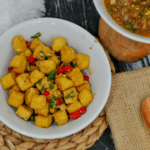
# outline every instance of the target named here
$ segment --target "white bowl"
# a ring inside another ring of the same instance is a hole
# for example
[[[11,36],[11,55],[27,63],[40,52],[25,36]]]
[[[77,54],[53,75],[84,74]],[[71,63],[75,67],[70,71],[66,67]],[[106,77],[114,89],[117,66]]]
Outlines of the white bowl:
[[[130,39],[140,42],[146,43],[150,43],[150,38],[148,37],[141,36],[130,32],[126,30],[117,24],[108,13],[104,4],[104,0],[93,0],[96,8],[98,12],[103,19],[108,25],[121,34]]]
[[[24,135],[31,137],[43,139],[50,139],[61,138],[75,133],[81,130],[91,123],[98,115],[104,107],[107,101],[109,95],[111,84],[111,76],[109,63],[105,53],[103,49],[99,43],[94,42],[95,38],[92,35],[82,28],[70,22],[58,19],[50,18],[43,18],[39,19],[36,19],[24,22],[13,27],[3,34],[0,38],[0,52],[1,50],[0,61],[1,66],[0,69],[0,77],[8,73],[7,69],[14,55],[16,54],[12,46],[12,40],[14,36],[21,35],[27,40],[29,41],[33,40],[30,37],[36,33],[40,32],[42,36],[39,38],[47,45],[52,45],[52,39],[55,37],[62,37],[66,38],[68,45],[74,48],[77,52],[89,55],[90,57],[90,67],[85,71],[90,77],[91,88],[93,93],[94,97],[93,101],[87,108],[87,113],[78,119],[76,120],[70,120],[67,124],[60,126],[57,125],[56,122],[49,128],[40,128],[35,126],[33,122],[25,121],[17,116],[13,107],[12,107],[7,104],[8,96],[8,90],[4,90],[0,85],[0,120],[9,127],[14,130]],[[88,72],[89,68],[93,70],[93,74],[91,76]],[[92,47],[92,49],[89,48]]]

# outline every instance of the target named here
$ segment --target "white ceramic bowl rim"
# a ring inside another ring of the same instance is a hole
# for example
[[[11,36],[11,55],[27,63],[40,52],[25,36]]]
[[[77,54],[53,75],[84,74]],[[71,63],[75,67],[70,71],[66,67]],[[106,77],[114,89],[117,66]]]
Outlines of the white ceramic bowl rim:
[[[46,139],[51,139],[60,138],[71,135],[83,129],[87,126],[92,122],[93,122],[95,118],[99,115],[100,112],[104,107],[106,103],[110,92],[111,86],[111,75],[110,66],[106,55],[104,51],[101,53],[103,53],[105,58],[106,62],[105,64],[108,69],[108,87],[106,92],[108,93],[103,101],[101,106],[101,110],[95,110],[95,113],[93,114],[93,118],[89,118],[86,123],[87,124],[80,125],[75,128],[77,129],[72,130],[67,132],[67,136],[66,134],[61,134],[58,136],[57,137],[55,136],[52,137],[51,135],[47,136],[43,135],[39,135],[38,133],[33,135],[32,133],[23,131],[15,126],[12,126],[6,118],[0,113],[0,120],[6,125],[10,128],[14,130],[15,131],[27,136],[35,138]],[[22,26],[24,27],[25,26],[32,23],[36,23],[44,21],[46,22],[53,21],[53,22],[57,21],[61,21],[68,24],[72,25],[83,31],[84,34],[85,32],[88,36],[92,36],[89,32],[77,25],[68,21],[62,20],[63,19],[49,18],[42,18],[38,19],[35,19],[27,21],[26,21],[15,26],[6,31],[3,35],[0,36],[0,44],[3,37],[7,37],[9,34],[9,32],[14,30],[14,31]],[[99,47],[101,49],[103,49],[100,44]],[[94,41],[94,36],[93,39]]]
[[[107,11],[104,5],[102,0],[93,0],[96,8],[98,12],[105,22],[116,31],[124,36],[128,38],[136,41],[150,44],[150,37],[146,37],[135,34],[128,31],[123,28],[116,23],[107,12]],[[104,9],[101,8],[103,7]]]

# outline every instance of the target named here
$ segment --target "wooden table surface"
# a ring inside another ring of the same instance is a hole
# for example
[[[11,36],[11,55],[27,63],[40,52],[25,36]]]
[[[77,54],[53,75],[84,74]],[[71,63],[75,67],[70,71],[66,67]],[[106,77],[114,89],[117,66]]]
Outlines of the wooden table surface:
[[[100,16],[97,11],[94,5],[93,0],[45,0],[46,12],[45,16],[47,17],[60,18],[74,23],[82,27],[88,31],[93,35],[97,37],[98,37],[98,27]],[[126,71],[138,69],[143,67],[150,66],[150,55],[142,60],[134,63],[126,63],[120,62],[112,58],[112,60],[115,66],[116,70],[117,73]],[[109,128],[104,132],[104,133],[100,139],[96,142],[94,146],[89,149],[90,150],[115,150],[115,146],[114,145],[113,140],[111,137],[111,132]]]

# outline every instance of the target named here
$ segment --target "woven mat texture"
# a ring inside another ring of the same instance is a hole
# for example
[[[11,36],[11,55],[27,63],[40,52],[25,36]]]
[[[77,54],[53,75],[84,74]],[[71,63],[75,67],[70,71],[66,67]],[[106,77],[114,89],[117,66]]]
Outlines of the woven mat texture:
[[[150,67],[146,67],[138,70],[125,72],[113,75],[112,82],[112,87],[110,95],[107,103],[105,108],[106,112],[106,116],[108,123],[110,126],[116,149],[119,150],[150,150],[150,132],[149,130],[144,123],[142,117],[141,110],[142,104],[145,99],[150,96]]]

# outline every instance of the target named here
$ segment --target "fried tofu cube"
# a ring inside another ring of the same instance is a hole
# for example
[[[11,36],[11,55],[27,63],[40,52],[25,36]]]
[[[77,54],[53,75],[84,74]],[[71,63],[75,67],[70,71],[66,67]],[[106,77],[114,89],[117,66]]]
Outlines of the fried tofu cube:
[[[91,88],[89,83],[84,81],[84,84],[81,85],[77,87],[76,88],[77,91],[80,92],[84,89],[86,88],[91,91]]]
[[[13,39],[13,47],[17,54],[19,54],[24,53],[27,49],[26,42],[22,36],[20,34],[19,36],[15,36]]]
[[[40,59],[41,60],[45,54],[46,56],[47,56],[51,55],[51,51],[49,47],[44,45],[45,44],[39,44],[37,48],[34,50],[33,55],[36,59]],[[44,55],[42,53],[41,55],[41,50],[44,54]]]
[[[32,53],[28,48],[27,49],[24,53],[26,59],[30,58],[29,57]]]
[[[39,67],[41,72],[45,73],[49,73],[54,69],[56,69],[56,64],[54,60],[42,60],[44,61],[40,61]]]
[[[28,104],[26,105],[30,107],[30,106],[32,99],[33,95],[38,95],[41,93],[37,90],[39,89],[33,88],[29,88],[25,93],[25,103]]]
[[[53,121],[53,116],[51,115],[45,116],[39,115],[35,117],[35,125],[39,127],[46,128],[50,126],[51,126],[51,125]]]
[[[6,75],[1,78],[1,84],[3,88],[4,89],[8,89],[17,84],[16,79],[15,80],[16,76],[14,72],[12,72]]]
[[[55,99],[59,99],[63,97],[62,93],[58,90],[55,90],[51,92],[51,95],[55,97]]]
[[[72,48],[68,46],[64,47],[61,51],[61,61],[63,61],[65,63],[69,63],[74,60],[76,59],[76,57],[75,50]]]
[[[73,88],[70,88],[66,90],[63,91],[64,99],[66,104],[68,104],[73,103],[77,101],[77,93],[75,87],[71,87]]]
[[[76,54],[76,59],[77,65],[80,69],[80,70],[89,68],[90,58],[88,55],[82,54]]]
[[[49,87],[51,83],[49,79],[49,81],[47,81],[47,77],[46,76],[42,79],[41,80],[41,81],[37,83],[36,84],[37,89],[40,90],[41,90],[43,86],[46,86],[47,89]]]
[[[42,41],[38,38],[35,38],[31,43],[31,44],[29,48],[34,52],[37,47],[41,44],[43,44],[44,45]]]
[[[69,79],[66,77],[57,77],[55,81],[59,89],[64,90],[65,90],[73,86],[73,81]]]
[[[18,85],[14,85],[9,92],[9,95],[14,91],[20,92],[20,89]]]
[[[13,91],[9,97],[8,102],[8,104],[12,106],[17,107],[21,106],[24,102],[24,94],[20,92],[14,91]]]
[[[84,82],[83,74],[81,72],[79,68],[80,67],[78,67],[74,68],[70,73],[67,73],[67,76],[72,80],[75,87],[82,85]]]
[[[59,56],[53,55],[48,59],[51,60],[55,61],[56,65],[56,66],[60,65],[61,60],[59,60]]]
[[[78,101],[75,102],[71,104],[67,105],[67,111],[70,113],[74,112],[84,106]]]
[[[89,92],[89,90],[85,88],[86,89],[84,89],[80,92],[78,97],[83,106],[87,106],[91,103],[93,99],[93,95],[92,94],[90,90]]]
[[[63,49],[66,45],[66,39],[65,38],[57,37],[59,38],[54,38],[53,40],[52,49],[57,52],[58,52]]]
[[[46,96],[42,95],[33,95],[30,106],[30,108],[35,109],[43,109],[46,105]]]
[[[24,55],[25,54],[19,54],[21,55],[16,55],[12,60],[10,65],[15,68],[12,70],[17,73],[24,73],[24,72],[26,69],[27,65],[27,61]]]
[[[45,74],[37,70],[35,70],[32,72],[31,73],[29,77],[30,80],[32,84],[33,85],[41,79],[45,77]]]
[[[53,114],[55,120],[59,126],[67,123],[68,121],[68,116],[66,110],[65,111],[61,110],[58,111]]]
[[[22,91],[24,91],[31,87],[32,87],[32,85],[29,79],[29,73],[24,73],[22,74],[17,77],[16,78],[17,83]]]
[[[33,110],[30,108],[24,105],[20,105],[22,106],[19,106],[16,112],[17,115],[21,118],[25,120],[28,120],[31,116],[33,114]]]
[[[47,102],[45,107],[42,109],[37,109],[33,110],[35,111],[35,114],[43,115],[44,116],[48,116],[49,110],[49,103]]]

